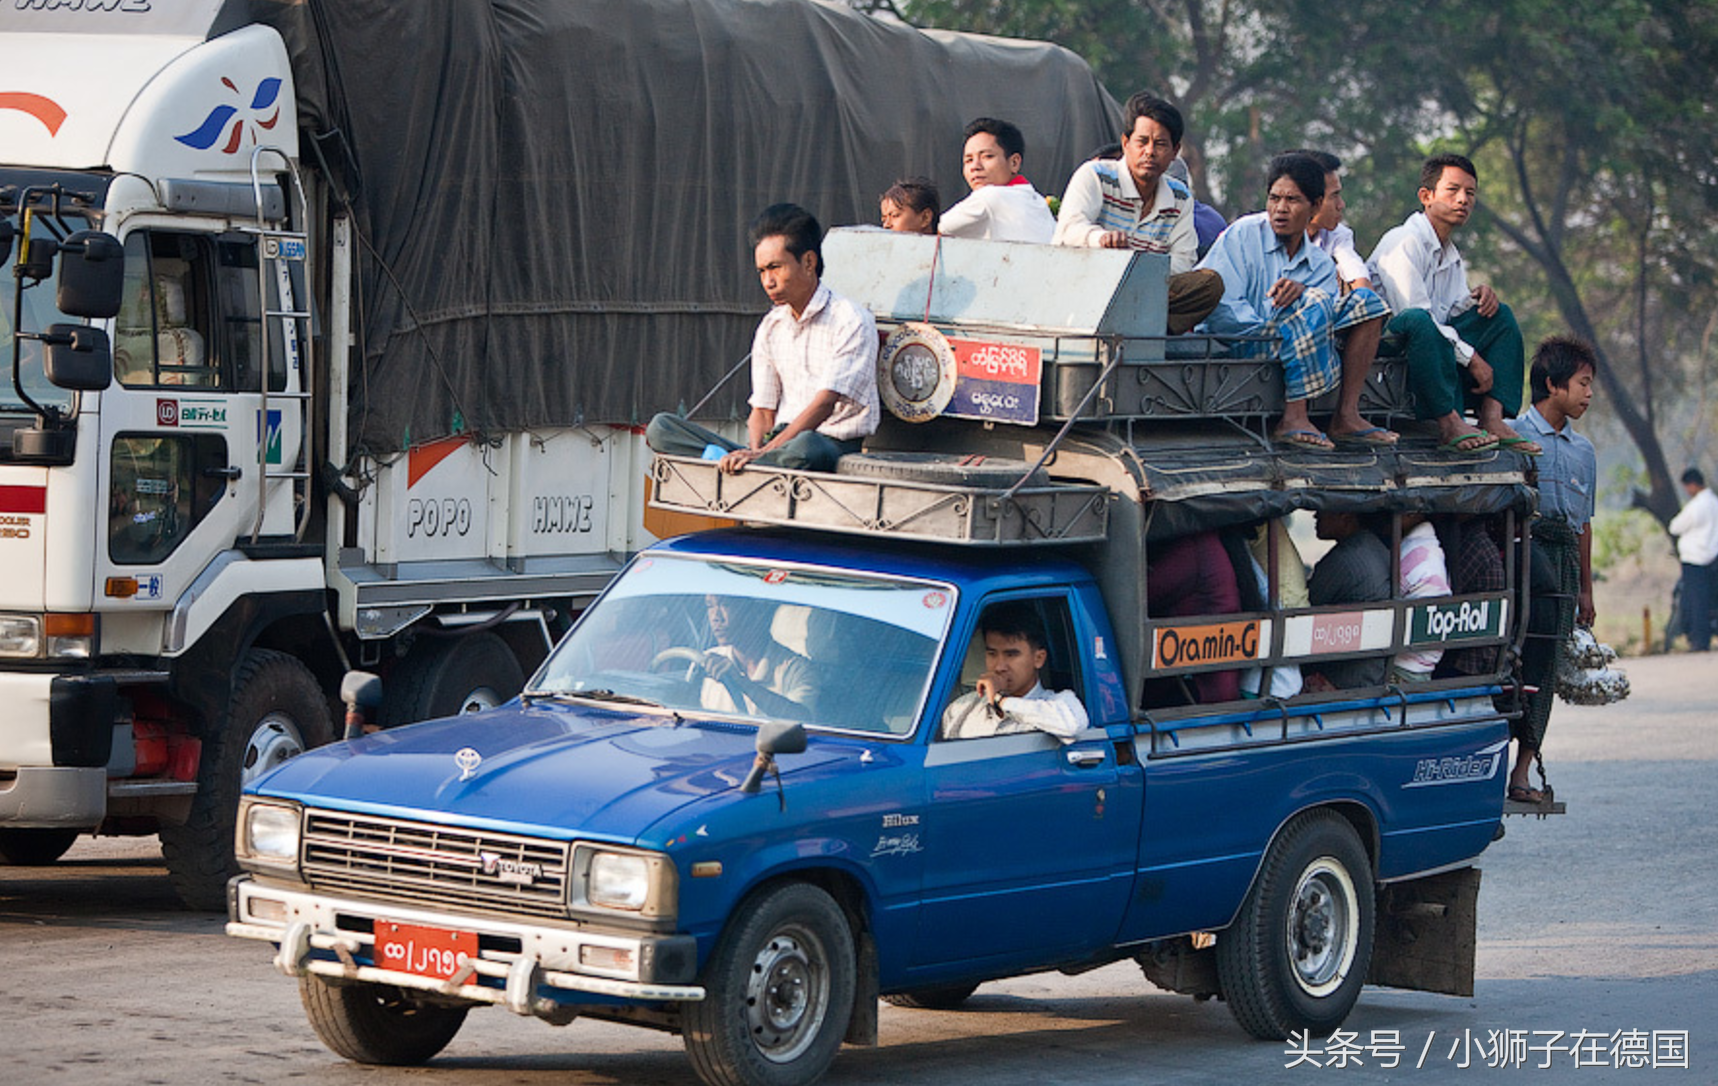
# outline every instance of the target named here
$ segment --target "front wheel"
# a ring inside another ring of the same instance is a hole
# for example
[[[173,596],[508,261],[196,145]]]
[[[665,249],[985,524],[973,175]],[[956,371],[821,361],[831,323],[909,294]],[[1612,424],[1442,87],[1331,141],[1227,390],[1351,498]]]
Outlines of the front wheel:
[[[1219,935],[1216,946],[1218,973],[1228,1006],[1242,1027],[1259,1039],[1281,1040],[1298,1030],[1323,1038],[1340,1025],[1350,1012],[1365,981],[1373,945],[1374,893],[1368,857],[1353,827],[1337,813],[1323,809],[1297,816],[1274,841],[1233,925]]]
[[[360,1063],[400,1066],[421,1065],[435,1056],[455,1037],[470,1008],[421,1002],[396,987],[367,983],[333,984],[317,976],[300,977],[300,996],[310,1024],[326,1046],[340,1056]]]
[[[684,1014],[684,1043],[696,1073],[707,1086],[805,1086],[824,1075],[846,1033],[854,1002],[856,963],[852,933],[844,912],[826,892],[809,885],[789,882],[753,895],[736,910],[734,919],[717,944],[705,972],[706,999],[689,1005]]]

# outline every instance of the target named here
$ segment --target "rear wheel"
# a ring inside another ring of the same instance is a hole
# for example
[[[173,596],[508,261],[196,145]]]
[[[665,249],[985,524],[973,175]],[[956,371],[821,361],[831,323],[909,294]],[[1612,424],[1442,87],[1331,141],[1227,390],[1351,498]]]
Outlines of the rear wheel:
[[[823,1076],[847,1032],[855,995],[856,960],[851,929],[839,905],[823,889],[791,882],[762,891],[741,904],[718,943],[705,970],[706,999],[688,1005],[684,1013],[684,1043],[697,1075],[709,1086],[804,1086]]]
[[[78,831],[49,828],[12,828],[0,830],[0,860],[15,866],[43,866],[51,864],[60,858],[78,838]]]
[[[976,984],[952,985],[929,986],[883,996],[883,1001],[899,1007],[914,1009],[949,1010],[957,1008],[973,995],[978,988]]]
[[[1350,1012],[1365,981],[1373,945],[1374,891],[1368,858],[1353,827],[1337,813],[1319,809],[1293,819],[1273,843],[1232,927],[1219,934],[1216,947],[1218,971],[1225,997],[1234,1016],[1248,1033],[1261,1039],[1280,1040],[1297,1030],[1324,1037],[1341,1024]]]
[[[238,797],[243,787],[305,750],[330,741],[333,731],[326,698],[315,678],[301,661],[276,650],[252,649],[237,670],[225,720],[203,743],[196,793],[184,825],[162,825],[160,835],[169,878],[188,908],[212,911],[226,909],[226,881],[240,872],[233,851]]]
[[[396,987],[367,983],[334,984],[315,976],[300,977],[300,997],[310,1023],[322,1042],[338,1055],[359,1063],[402,1066],[424,1064],[446,1047],[461,1028],[469,1007],[425,1003]]]
[[[483,631],[451,638],[421,638],[389,677],[380,719],[384,727],[481,711],[505,703],[517,694],[525,681],[519,662],[504,640],[492,632]]]

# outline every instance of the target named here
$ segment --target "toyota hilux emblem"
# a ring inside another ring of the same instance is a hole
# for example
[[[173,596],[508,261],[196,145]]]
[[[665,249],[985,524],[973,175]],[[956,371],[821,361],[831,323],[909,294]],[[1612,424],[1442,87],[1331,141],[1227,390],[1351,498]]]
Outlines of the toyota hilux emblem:
[[[467,747],[459,750],[454,756],[455,764],[461,771],[459,779],[463,781],[471,778],[482,761],[482,755],[473,748]]]

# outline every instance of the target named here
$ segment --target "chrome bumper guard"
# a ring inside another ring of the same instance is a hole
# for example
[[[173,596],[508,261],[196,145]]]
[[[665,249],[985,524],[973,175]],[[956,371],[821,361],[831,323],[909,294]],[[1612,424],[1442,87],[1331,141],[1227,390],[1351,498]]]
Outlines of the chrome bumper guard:
[[[560,1005],[536,994],[541,987],[649,1002],[690,1002],[705,999],[704,987],[595,976],[567,968],[585,946],[633,950],[633,961],[641,961],[648,940],[640,937],[557,928],[500,919],[453,915],[406,907],[396,908],[271,886],[260,887],[243,877],[231,889],[232,919],[226,926],[227,935],[279,944],[273,965],[288,977],[314,976],[386,984],[452,998],[499,1005],[523,1016],[550,1016]],[[519,953],[485,950],[479,959],[467,959],[458,972],[445,980],[358,964],[357,954],[370,955],[374,939],[371,933],[339,930],[336,915],[450,928],[518,940],[524,949]],[[251,904],[256,897],[269,901],[273,911],[284,905],[284,922],[258,920]],[[478,982],[480,977],[504,981],[500,989]],[[318,952],[334,954],[334,960],[318,956]]]

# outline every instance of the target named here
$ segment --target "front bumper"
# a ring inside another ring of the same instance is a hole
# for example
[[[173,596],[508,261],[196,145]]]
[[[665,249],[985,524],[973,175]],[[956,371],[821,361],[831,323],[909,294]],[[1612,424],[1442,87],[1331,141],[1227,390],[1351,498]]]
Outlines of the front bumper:
[[[538,995],[541,988],[649,1003],[700,1001],[706,996],[703,987],[677,981],[695,976],[697,947],[691,936],[655,936],[546,926],[522,920],[466,915],[325,895],[309,890],[260,883],[250,876],[239,876],[229,885],[229,935],[279,944],[274,965],[287,976],[311,975],[392,985],[453,998],[501,1005],[521,1015],[551,1016],[562,1001]],[[471,931],[503,948],[487,947],[446,981],[361,964],[360,959],[374,960],[373,925],[377,920]],[[609,957],[630,955],[631,968],[594,967],[583,959],[593,951]]]
[[[94,829],[105,817],[108,783],[106,769],[22,766],[12,773],[0,773],[0,826],[75,829]]]

